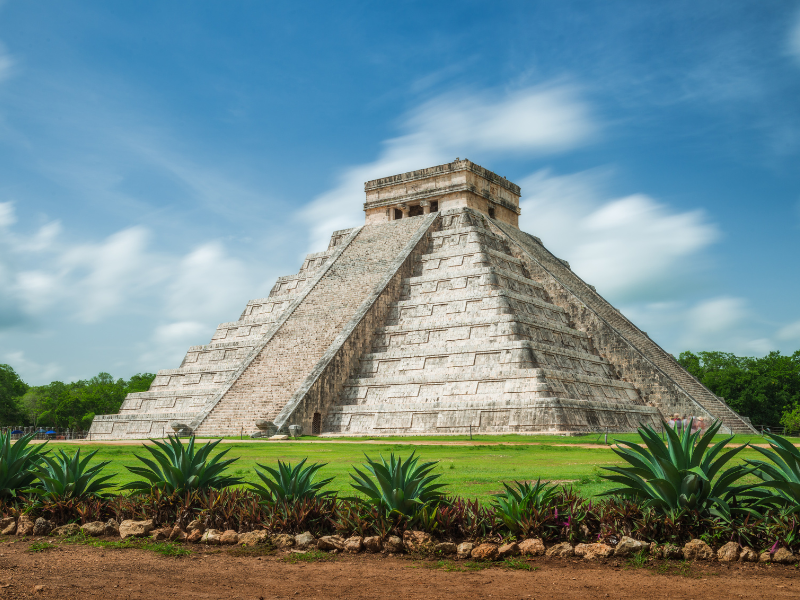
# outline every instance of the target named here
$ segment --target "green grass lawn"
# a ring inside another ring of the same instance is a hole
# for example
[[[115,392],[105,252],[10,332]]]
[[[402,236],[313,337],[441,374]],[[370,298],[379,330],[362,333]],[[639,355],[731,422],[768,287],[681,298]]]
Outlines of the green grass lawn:
[[[586,448],[568,444],[576,439],[583,443],[603,443],[594,436],[571,438],[548,436],[481,436],[473,441],[513,442],[513,445],[426,445],[416,447],[418,453],[424,461],[438,461],[437,469],[450,494],[488,499],[491,494],[501,490],[503,481],[542,479],[570,483],[586,496],[593,496],[614,485],[600,479],[601,466],[623,463],[610,448]],[[278,460],[295,463],[308,456],[309,462],[329,463],[320,472],[320,477],[335,476],[331,487],[344,495],[351,495],[349,471],[363,462],[364,454],[377,458],[380,453],[387,457],[391,452],[406,457],[416,448],[381,439],[385,443],[363,444],[338,442],[328,443],[304,443],[300,441],[249,443],[225,443],[218,446],[218,450],[229,450],[228,456],[240,459],[230,469],[246,481],[258,481],[253,469],[256,463],[274,466]],[[124,466],[138,464],[133,454],[146,452],[140,445],[80,445],[82,454],[97,449],[95,460],[109,460],[108,472],[116,474],[115,483],[124,483],[134,479]],[[50,443],[51,448],[63,448],[70,454],[76,450],[76,445]],[[756,459],[757,453],[749,448],[737,456]],[[609,436],[615,439],[639,440],[637,434]],[[748,436],[738,436],[740,444],[748,441]],[[418,438],[427,441],[436,441],[436,438]],[[410,442],[409,438],[397,438],[403,442]],[[752,442],[764,442],[755,436]],[[439,441],[455,441],[452,437]]]

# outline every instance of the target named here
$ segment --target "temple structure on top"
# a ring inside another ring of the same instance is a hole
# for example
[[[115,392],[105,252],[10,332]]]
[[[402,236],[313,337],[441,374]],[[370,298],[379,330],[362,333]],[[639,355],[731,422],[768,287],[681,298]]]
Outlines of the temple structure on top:
[[[327,251],[307,255],[298,273],[279,278],[268,297],[249,301],[237,320],[220,324],[208,344],[189,348],[179,368],[159,371],[149,391],[127,395],[119,414],[96,416],[90,431],[92,439],[148,438],[175,432],[203,436],[270,435],[298,424],[304,433],[323,435],[405,435],[484,433],[571,433],[632,430],[677,412],[722,421],[724,431],[751,432],[753,427],[704,386],[544,246],[539,238],[518,230],[520,187],[466,159],[456,162],[366,182],[365,225],[333,233]]]

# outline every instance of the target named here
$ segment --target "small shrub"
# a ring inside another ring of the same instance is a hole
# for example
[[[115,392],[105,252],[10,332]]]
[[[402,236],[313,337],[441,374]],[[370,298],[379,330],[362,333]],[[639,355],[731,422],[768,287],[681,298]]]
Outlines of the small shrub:
[[[11,435],[10,430],[5,433],[0,433],[0,499],[5,499],[16,496],[17,492],[30,487],[36,479],[36,470],[41,463],[45,454],[45,444],[29,446],[29,442],[34,438],[34,433],[23,436],[11,443]]]
[[[225,475],[226,468],[238,459],[221,460],[229,449],[210,457],[211,452],[222,440],[211,441],[195,449],[195,437],[191,437],[186,447],[177,436],[169,436],[167,443],[156,440],[150,440],[155,446],[143,445],[154,460],[137,455],[136,458],[143,463],[144,467],[125,467],[131,472],[145,479],[125,484],[121,489],[139,492],[150,492],[157,490],[170,494],[178,494],[205,489],[220,489],[241,483],[241,478]]]
[[[317,471],[326,464],[315,463],[304,467],[307,458],[303,460],[293,468],[291,464],[278,461],[278,469],[259,464],[272,478],[255,468],[256,473],[265,485],[254,483],[250,484],[250,489],[264,501],[271,503],[276,501],[287,502],[310,499],[332,495],[332,491],[322,492],[321,490],[335,478],[331,477],[317,482],[314,481]]]
[[[30,547],[28,548],[28,552],[34,553],[48,551],[56,548],[55,545],[47,541],[40,541],[32,543]]]
[[[441,474],[429,474],[436,466],[435,461],[417,465],[418,459],[413,452],[405,462],[392,453],[388,464],[381,455],[380,462],[374,461],[368,457],[364,467],[375,479],[354,467],[356,475],[350,474],[354,481],[352,487],[366,495],[368,504],[378,506],[389,515],[400,515],[414,519],[423,506],[439,503],[441,499],[441,492],[437,491],[445,485],[434,482]]]
[[[44,464],[35,471],[40,485],[30,489],[31,493],[53,502],[62,502],[102,496],[104,491],[115,486],[106,482],[114,475],[99,476],[101,472],[110,461],[105,461],[91,467],[87,466],[97,451],[91,452],[81,459],[79,448],[70,458],[63,450],[59,450],[54,456],[41,456]]]

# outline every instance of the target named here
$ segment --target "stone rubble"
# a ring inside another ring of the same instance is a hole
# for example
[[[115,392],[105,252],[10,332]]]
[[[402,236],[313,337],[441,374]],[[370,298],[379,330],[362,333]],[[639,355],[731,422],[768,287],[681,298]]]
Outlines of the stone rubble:
[[[695,538],[683,546],[683,555],[686,560],[711,560],[714,556],[714,551],[703,541]]]
[[[144,537],[154,530],[154,524],[152,519],[139,521],[133,520],[125,520],[120,524],[119,529],[120,536],[122,540],[132,537]]]

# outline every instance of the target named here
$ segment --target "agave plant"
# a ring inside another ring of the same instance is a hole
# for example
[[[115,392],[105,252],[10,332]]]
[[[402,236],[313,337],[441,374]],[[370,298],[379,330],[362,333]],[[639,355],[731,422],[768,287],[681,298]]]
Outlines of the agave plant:
[[[754,474],[762,480],[762,486],[776,490],[770,501],[794,512],[800,512],[800,452],[789,440],[774,434],[766,434],[770,441],[771,450],[755,446],[754,449],[770,460],[773,464],[758,460],[745,460],[748,464],[754,468]]]
[[[390,515],[400,514],[413,519],[422,507],[438,503],[441,498],[439,490],[444,484],[434,482],[440,475],[429,475],[437,463],[429,462],[417,465],[418,459],[413,453],[405,462],[392,453],[388,464],[381,455],[380,462],[371,459],[365,455],[368,464],[362,465],[374,478],[354,467],[356,475],[350,475],[355,482],[350,485],[367,496],[366,502],[379,507]]]
[[[145,466],[125,467],[131,472],[144,478],[124,485],[121,489],[142,492],[150,492],[157,489],[166,494],[182,493],[205,489],[220,489],[241,483],[241,478],[225,475],[225,469],[238,459],[221,460],[229,450],[223,451],[210,458],[211,453],[221,440],[207,443],[195,449],[195,440],[193,436],[185,447],[177,436],[169,436],[167,443],[152,439],[154,446],[144,445],[145,449],[152,455],[153,459],[135,455]]]
[[[114,475],[100,476],[100,472],[111,461],[105,461],[91,467],[87,466],[98,450],[91,452],[81,459],[79,448],[74,455],[69,456],[61,449],[53,456],[42,456],[43,464],[37,470],[38,485],[30,489],[32,493],[54,502],[64,501],[74,499],[79,500],[103,495],[102,492],[115,486],[106,482]]]
[[[11,443],[11,432],[0,433],[0,498],[6,498],[10,496],[16,496],[17,491],[28,488],[37,478],[36,469],[41,463],[45,454],[45,444],[34,446],[28,444],[36,434],[32,433],[24,436]]]
[[[515,533],[523,527],[523,520],[533,512],[540,512],[551,507],[555,502],[558,490],[556,486],[545,483],[543,484],[539,478],[533,486],[527,482],[515,482],[515,487],[513,488],[504,482],[505,492],[492,495],[496,498],[494,508],[509,530]]]
[[[314,482],[317,471],[325,465],[317,463],[305,466],[306,459],[304,459],[294,467],[289,463],[278,462],[278,470],[264,465],[256,465],[271,474],[271,478],[261,471],[255,469],[256,473],[265,485],[254,483],[250,484],[250,489],[268,503],[277,501],[290,502],[332,495],[332,491],[321,492],[321,490],[335,478],[331,477],[320,481]]]
[[[628,441],[616,441],[620,447],[613,451],[631,466],[625,467],[603,467],[617,475],[601,475],[606,479],[623,485],[603,493],[607,495],[620,495],[636,498],[643,501],[643,506],[651,506],[661,513],[674,513],[682,509],[696,511],[701,514],[730,515],[730,500],[737,495],[746,495],[751,486],[734,486],[737,481],[752,471],[741,465],[733,466],[722,472],[722,468],[747,445],[723,451],[733,436],[718,441],[709,449],[712,439],[722,425],[717,421],[703,434],[699,431],[692,433],[689,426],[679,434],[663,422],[667,438],[666,446],[652,426],[639,428],[638,432],[646,447]]]

